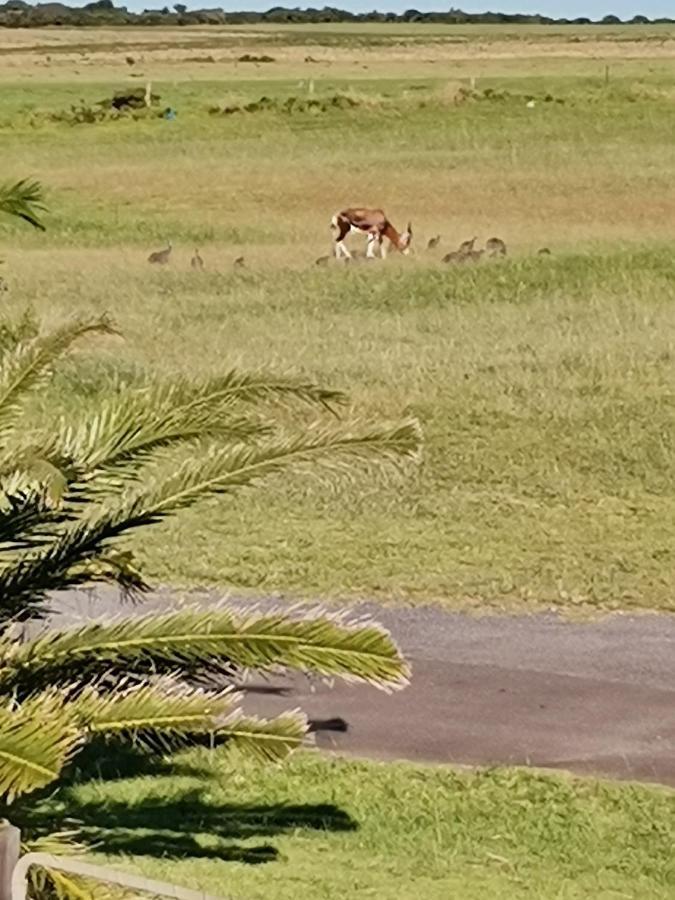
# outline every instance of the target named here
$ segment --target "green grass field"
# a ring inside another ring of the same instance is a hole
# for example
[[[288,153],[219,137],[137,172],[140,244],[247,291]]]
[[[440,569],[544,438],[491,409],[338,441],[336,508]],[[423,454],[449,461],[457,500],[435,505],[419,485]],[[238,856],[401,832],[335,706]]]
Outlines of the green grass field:
[[[4,309],[19,312],[28,304],[50,321],[77,311],[112,311],[127,340],[103,345],[62,376],[58,389],[64,405],[95,399],[113,369],[130,378],[141,367],[163,374],[208,374],[236,365],[300,371],[350,392],[356,411],[368,417],[420,416],[426,435],[425,463],[415,478],[389,487],[362,483],[329,495],[295,479],[274,483],[268,491],[209,504],[150,534],[138,549],[153,579],[179,586],[210,584],[260,594],[442,602],[452,606],[673,609],[675,592],[673,416],[675,333],[675,163],[670,140],[675,126],[675,43],[670,29],[547,31],[353,29],[12,32],[0,61],[0,134],[6,176],[36,175],[50,188],[47,235],[8,223],[0,225],[0,270],[10,286]],[[331,252],[330,216],[350,203],[383,206],[396,224],[414,223],[416,255],[365,266],[313,266],[316,257]],[[52,118],[148,80],[178,118],[72,125]],[[501,236],[509,246],[508,259],[455,268],[440,264],[441,255],[471,236]],[[353,107],[213,115],[208,110],[259,99],[327,99],[350,96]],[[170,266],[158,272],[145,259],[171,238],[175,248]],[[236,62],[251,47],[275,60],[261,65]],[[188,261],[197,246],[207,263],[203,274],[191,271]],[[473,80],[476,97],[457,103],[458,89]],[[332,46],[318,46],[315,37],[342,35]],[[425,250],[428,237],[442,235],[438,251]],[[34,49],[54,46],[48,59]]]
[[[113,770],[77,777],[75,784],[33,809],[35,824],[63,827],[63,814],[80,823],[84,837],[101,843],[99,862],[240,900],[311,900],[335,898],[406,900],[423,895],[433,900],[457,896],[465,900],[560,900],[666,899],[675,896],[675,871],[672,855],[675,794],[658,789],[507,770],[468,772],[400,764],[383,765],[302,754],[280,769],[250,765],[233,767],[226,757],[195,752],[180,756],[171,767],[158,763],[143,775],[114,777]]]
[[[476,608],[672,609],[674,592],[675,241],[675,29],[655,26],[634,29],[330,28],[53,30],[8,33],[0,51],[0,144],[5,177],[37,176],[49,187],[48,232],[0,222],[4,311],[17,316],[29,305],[49,322],[77,312],[111,312],[126,336],[92,345],[63,370],[34,415],[93,404],[114,379],[213,374],[235,365],[300,372],[350,392],[354,414],[381,418],[418,415],[426,433],[425,463],[407,482],[350,484],[331,494],[293,477],[271,483],[268,490],[207,504],[150,533],[134,548],[156,582],[298,597],[378,598]],[[234,898],[396,898],[662,900],[674,897],[673,792],[530,772],[480,771],[378,764],[301,754],[282,769],[232,765],[224,756],[192,752],[138,771],[110,771],[108,754],[77,774],[70,786],[31,807],[36,825],[61,829],[75,819],[106,863]],[[413,220],[416,255],[364,265],[316,267],[314,259],[331,251],[330,216],[349,204],[383,205],[396,225]],[[69,124],[70,111],[147,81],[178,117]],[[505,239],[509,257],[458,268],[441,264],[443,254],[473,235]],[[210,110],[257,101],[265,95],[275,109],[215,115]],[[172,263],[160,271],[145,260],[172,239]],[[195,246],[207,262],[203,273],[189,268]],[[272,63],[241,63],[244,53],[272,56]],[[425,243],[438,233],[442,244],[432,252]],[[296,97],[293,113],[279,106]]]

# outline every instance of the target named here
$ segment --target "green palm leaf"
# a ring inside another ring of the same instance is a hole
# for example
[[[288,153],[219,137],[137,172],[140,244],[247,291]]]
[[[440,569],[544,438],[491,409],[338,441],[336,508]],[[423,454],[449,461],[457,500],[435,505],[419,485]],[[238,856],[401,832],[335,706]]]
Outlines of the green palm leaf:
[[[7,548],[13,549],[32,546],[41,543],[40,534],[44,528],[52,526],[52,535],[54,525],[63,521],[63,515],[52,507],[48,501],[43,490],[31,486],[20,488],[16,483],[10,492],[4,493],[0,492],[0,551]]]
[[[20,412],[22,401],[46,379],[50,377],[53,364],[64,355],[77,340],[88,334],[95,333],[114,334],[115,330],[107,316],[95,319],[74,321],[45,336],[19,343],[13,350],[5,354],[0,363],[0,438],[6,442]]]
[[[238,614],[226,608],[211,609],[187,608],[176,612],[129,617],[107,623],[89,623],[79,628],[61,631],[53,630],[23,643],[4,638],[0,645],[0,690],[26,693],[48,684],[64,685],[71,682],[100,678],[114,671],[171,671],[200,667],[222,667],[224,663],[246,668],[268,669],[282,667],[376,685],[388,689],[402,688],[407,682],[409,670],[394,641],[385,629],[366,619],[349,620],[346,616],[323,612],[302,618],[293,616],[287,611],[269,614]]]
[[[260,399],[297,399],[326,406],[345,401],[341,392],[325,389],[303,379],[233,372],[197,385],[183,380],[124,391],[100,401],[94,414],[79,422],[64,418],[56,430],[32,438],[30,442],[0,451],[0,474],[28,473],[54,486],[59,497],[69,481],[93,480],[94,475],[100,476],[97,485],[101,490],[117,485],[101,478],[101,470],[115,470],[124,477],[138,476],[138,464],[162,449],[190,441],[212,437],[238,443],[270,434],[270,425],[250,414],[237,413],[233,408],[238,403]],[[62,476],[60,490],[57,483],[59,472]],[[54,471],[45,471],[51,465]]]
[[[230,690],[215,693],[188,687],[171,677],[155,683],[145,683],[111,691],[89,688],[70,702],[69,707],[90,735],[114,735],[131,737],[138,744],[167,750],[198,734],[209,734],[242,753],[266,761],[279,761],[303,743],[307,729],[306,717],[298,712],[290,712],[271,720],[267,720],[246,716],[237,708],[241,696]]]
[[[216,437],[230,441],[242,441],[269,433],[269,426],[254,417],[234,414],[230,409],[219,407],[217,402],[196,404],[182,399],[173,385],[149,387],[143,390],[127,391],[99,403],[95,414],[78,424],[70,419],[62,421],[53,444],[55,465],[67,460],[80,478],[90,477],[99,470],[125,467],[129,474],[138,475],[138,464],[162,448],[206,437]]]
[[[91,735],[131,734],[140,742],[161,742],[168,746],[178,738],[200,733],[217,731],[219,721],[231,715],[239,697],[230,691],[215,693],[196,688],[191,688],[171,678],[166,678],[157,683],[145,683],[121,689],[88,688],[69,703],[74,714]]]
[[[46,211],[43,189],[39,182],[24,179],[12,184],[0,185],[0,212],[20,218],[39,230],[46,230],[39,215]]]
[[[109,548],[108,550],[75,566],[71,574],[73,578],[77,578],[82,583],[104,583],[115,584],[122,592],[124,600],[139,600],[143,594],[150,590],[150,586],[145,580],[135,561],[134,555],[131,551]],[[34,538],[31,533],[29,539]]]
[[[82,740],[73,718],[63,705],[62,697],[51,691],[31,699],[14,709],[7,707],[0,709],[0,794],[6,795],[9,802],[17,795],[33,791],[48,784],[58,778],[63,767]]]
[[[291,711],[269,720],[250,717],[237,713],[227,722],[221,725],[214,734],[217,740],[226,740],[229,747],[236,750],[243,755],[256,758],[263,762],[277,763],[281,761],[292,752],[302,746],[306,739],[308,723],[305,715],[299,711]]]
[[[394,426],[354,426],[350,429],[334,429],[312,426],[300,435],[262,445],[225,447],[215,446],[203,454],[199,461],[187,460],[174,474],[158,478],[154,484],[148,478],[148,486],[141,494],[127,496],[128,509],[131,514],[155,519],[191,505],[205,495],[229,492],[258,483],[264,479],[288,469],[308,469],[316,478],[338,475],[352,479],[359,470],[380,471],[385,467],[400,468],[403,464],[417,459],[420,446],[420,429],[416,420],[408,420]]]
[[[324,473],[352,477],[358,469],[377,471],[385,467],[400,468],[404,463],[417,458],[420,444],[420,431],[416,421],[409,420],[392,427],[366,427],[358,431],[313,428],[298,437],[258,446],[213,447],[195,459],[188,460],[172,474],[157,473],[143,488],[131,490],[124,494],[117,505],[109,504],[96,514],[66,527],[51,546],[8,563],[0,572],[0,620],[29,612],[37,613],[47,592],[86,583],[86,562],[98,557],[125,532],[154,523],[206,496],[234,491],[287,469],[307,468],[313,474]]]
[[[71,874],[52,868],[41,869],[37,867],[32,867],[29,874],[31,889],[29,896],[32,900],[83,900],[141,900],[141,895],[136,891],[129,891],[117,886]]]
[[[211,407],[214,403],[227,404],[238,402],[253,403],[261,401],[272,401],[276,402],[294,400],[327,408],[332,411],[334,405],[344,405],[348,400],[343,392],[323,387],[309,380],[290,375],[282,375],[263,372],[244,372],[237,370],[232,370],[225,374],[200,383],[188,380],[184,380],[176,384],[176,394],[182,403],[197,406],[206,406]]]

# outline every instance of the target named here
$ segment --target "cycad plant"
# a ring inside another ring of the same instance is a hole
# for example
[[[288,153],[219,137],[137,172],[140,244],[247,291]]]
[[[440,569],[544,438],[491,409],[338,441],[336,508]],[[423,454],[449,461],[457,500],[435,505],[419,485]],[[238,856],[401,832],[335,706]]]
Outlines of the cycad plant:
[[[158,522],[207,497],[240,491],[290,469],[324,478],[399,469],[416,460],[421,439],[416,421],[405,420],[392,425],[345,423],[329,412],[344,405],[344,395],[302,378],[235,371],[204,381],[145,382],[132,387],[117,386],[89,412],[53,418],[38,429],[29,427],[27,409],[36,392],[47,387],[56,365],[78,340],[94,334],[114,335],[112,323],[105,318],[73,321],[45,334],[6,330],[0,348],[0,791],[6,802],[54,782],[75,754],[92,738],[131,739],[138,746],[169,747],[205,737],[275,761],[303,743],[307,725],[303,714],[293,711],[272,720],[258,720],[242,711],[240,696],[223,684],[236,670],[287,668],[395,689],[407,683],[408,667],[388,634],[375,623],[322,612],[307,616],[285,611],[238,612],[219,604],[210,608],[185,607],[163,613],[125,615],[57,630],[48,618],[56,603],[53,591],[109,580],[141,595],[147,588],[125,541],[132,532]],[[312,425],[293,426],[292,408],[297,403],[317,409]],[[218,674],[219,690],[208,689],[211,674]]]

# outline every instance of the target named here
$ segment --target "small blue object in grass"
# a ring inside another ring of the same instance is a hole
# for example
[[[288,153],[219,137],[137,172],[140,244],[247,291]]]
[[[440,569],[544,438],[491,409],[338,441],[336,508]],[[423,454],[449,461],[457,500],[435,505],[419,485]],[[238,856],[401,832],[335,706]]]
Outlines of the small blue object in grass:
[[[175,110],[171,108],[167,108],[164,113],[164,118],[167,120],[175,120],[177,114]]]

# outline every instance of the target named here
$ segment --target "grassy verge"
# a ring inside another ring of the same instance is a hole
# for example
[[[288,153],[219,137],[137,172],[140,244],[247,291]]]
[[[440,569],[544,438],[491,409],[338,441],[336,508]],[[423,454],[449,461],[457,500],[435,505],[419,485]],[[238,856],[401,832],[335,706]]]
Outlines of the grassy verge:
[[[163,774],[157,761],[154,773],[101,781],[83,779],[37,809],[36,818],[45,822],[66,808],[69,816],[83,822],[85,835],[102,842],[99,858],[109,864],[241,900],[324,898],[412,898],[423,894],[431,900],[507,898],[625,898],[665,900],[675,894],[675,871],[672,855],[675,814],[675,794],[664,790],[508,770],[470,772],[408,765],[385,765],[302,754],[280,770],[246,764],[233,770],[227,758],[193,751],[181,756]]]

